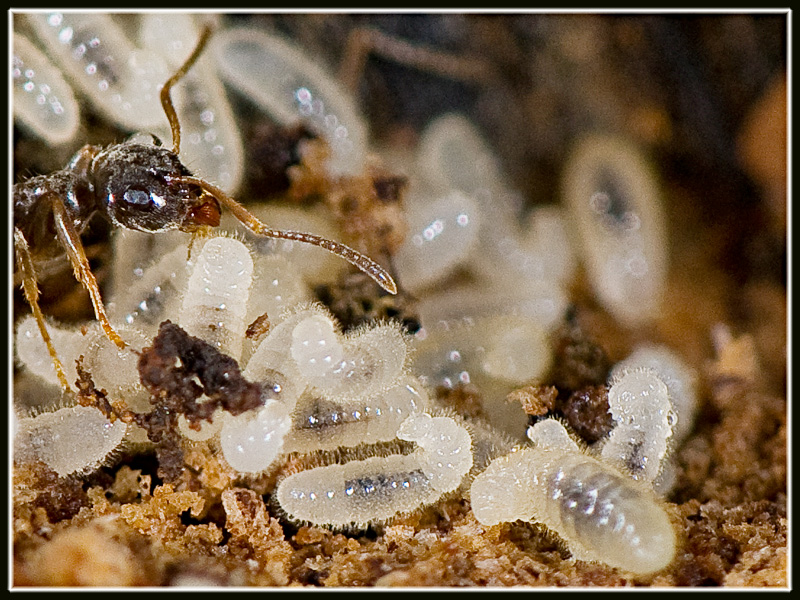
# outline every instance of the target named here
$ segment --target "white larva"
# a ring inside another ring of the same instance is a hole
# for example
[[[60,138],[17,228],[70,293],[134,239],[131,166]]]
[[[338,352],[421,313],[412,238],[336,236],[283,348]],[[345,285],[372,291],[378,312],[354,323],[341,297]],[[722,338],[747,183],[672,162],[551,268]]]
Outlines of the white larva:
[[[600,562],[641,575],[652,573],[667,567],[675,557],[677,541],[669,517],[651,489],[580,450],[558,421],[549,419],[537,423],[532,429],[531,436],[535,446],[519,449],[491,462],[488,468],[473,480],[470,492],[472,509],[479,522],[486,525],[521,519],[542,524],[561,537],[576,559]]]
[[[60,386],[59,380],[54,369],[53,363],[34,317],[29,315],[21,320],[17,325],[14,345],[17,359],[20,365],[49,384]],[[79,333],[48,322],[47,329],[57,353],[61,359],[67,379],[71,384],[78,378],[74,360],[78,357],[75,341]]]
[[[343,88],[301,50],[279,36],[250,28],[231,28],[219,32],[210,43],[219,75],[229,84],[265,110],[280,123],[291,125],[303,119],[327,140],[333,152],[329,167],[335,175],[352,175],[362,172],[367,146],[367,128],[357,110],[353,100]]]
[[[291,418],[287,406],[282,402],[270,399],[263,406],[237,416],[225,414],[219,435],[222,454],[230,466],[239,472],[254,473],[265,471],[282,451],[284,439],[291,426]]]
[[[63,144],[72,140],[77,133],[80,119],[80,111],[72,88],[64,79],[60,72],[38,48],[25,37],[14,32],[12,67],[13,103],[14,118],[20,122],[36,135],[52,145]]]
[[[408,441],[416,442],[418,446],[410,455],[393,454],[308,469],[285,477],[279,482],[276,493],[277,502],[291,520],[342,528],[354,526],[363,527],[370,523],[386,521],[398,514],[410,512],[437,501],[445,494],[458,488],[472,466],[471,441],[467,430],[451,418],[422,414],[409,416],[400,427],[399,436]]]
[[[111,15],[101,13],[49,12],[45,13],[30,13],[26,16],[49,53],[76,87],[99,109],[109,118],[131,131],[152,130],[165,125],[167,119],[160,105],[159,88],[171,75],[167,64],[158,53],[137,48]]]
[[[440,387],[451,389],[470,384],[475,385],[481,393],[484,411],[493,426],[521,439],[524,434],[525,416],[519,404],[506,402],[506,394],[519,385],[536,383],[546,372],[552,360],[552,353],[545,331],[536,320],[526,316],[512,314],[463,319],[459,321],[443,321],[424,326],[414,337],[414,369],[425,385],[433,388]]]
[[[659,377],[667,386],[675,420],[673,435],[676,444],[680,443],[692,429],[697,411],[697,376],[683,360],[683,359],[667,346],[646,344],[639,346],[625,359],[614,366],[610,376],[612,380],[625,371],[641,367],[648,367],[656,371]]]
[[[64,476],[93,469],[109,456],[120,444],[125,436],[128,426],[118,419],[112,424],[98,409],[91,407],[75,406],[42,413],[34,417],[20,419],[17,423],[17,431],[14,441],[14,457],[16,461],[26,462],[40,460],[59,475]]]
[[[620,321],[631,327],[659,316],[668,267],[666,221],[654,174],[651,168],[635,147],[620,138],[590,134],[578,142],[565,167],[563,177],[563,195],[581,239],[581,253],[594,293],[603,305]]]
[[[345,402],[338,402],[322,397],[315,393],[306,393],[299,401],[292,415],[293,421],[292,429],[287,436],[284,447],[285,452],[308,452],[316,450],[333,450],[340,447],[353,447],[362,444],[371,444],[394,439],[400,425],[409,415],[419,413],[426,409],[429,403],[428,394],[415,377],[403,377],[389,389],[365,398],[349,399]]]
[[[608,393],[609,410],[615,423],[607,438],[602,441],[601,455],[605,460],[630,472],[634,479],[640,479],[653,483],[660,474],[672,441],[674,416],[667,386],[659,377],[656,371],[647,367],[619,370],[610,383]]]
[[[245,327],[246,308],[253,271],[253,262],[249,251],[245,245],[237,240],[222,236],[210,238],[203,246],[189,277],[179,316],[178,323],[191,335],[199,337],[212,344],[220,351],[237,359],[241,357]]]

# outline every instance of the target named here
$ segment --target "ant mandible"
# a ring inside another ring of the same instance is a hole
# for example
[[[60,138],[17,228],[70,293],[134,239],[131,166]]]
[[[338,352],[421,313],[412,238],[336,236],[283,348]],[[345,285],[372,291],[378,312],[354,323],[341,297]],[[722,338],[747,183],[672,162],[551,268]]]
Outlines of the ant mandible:
[[[180,125],[170,97],[171,88],[185,75],[196,61],[210,38],[211,27],[206,25],[193,52],[181,67],[164,85],[159,96],[170,124],[173,140],[173,150],[130,141],[105,147],[86,145],[75,155],[64,169],[46,175],[36,176],[14,185],[14,243],[17,267],[22,277],[22,288],[48,350],[62,388],[68,392],[70,387],[45,323],[38,301],[39,292],[35,269],[36,264],[66,252],[76,277],[89,292],[95,314],[109,340],[122,350],[127,346],[109,322],[95,276],[91,270],[79,236],[96,212],[110,221],[113,226],[152,233],[177,229],[191,234],[220,224],[221,206],[226,208],[246,227],[258,235],[301,242],[319,246],[343,258],[364,272],[390,293],[396,294],[396,285],[389,273],[373,260],[346,245],[309,233],[271,229],[218,187],[191,174],[178,157],[180,146]]]

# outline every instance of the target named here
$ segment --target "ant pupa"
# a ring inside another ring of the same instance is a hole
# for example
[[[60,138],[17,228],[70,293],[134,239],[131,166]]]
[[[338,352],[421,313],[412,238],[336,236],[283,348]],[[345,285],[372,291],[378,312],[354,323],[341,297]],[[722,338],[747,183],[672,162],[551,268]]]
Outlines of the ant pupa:
[[[170,124],[173,141],[172,149],[130,141],[105,147],[85,145],[64,169],[45,175],[36,176],[14,185],[14,246],[25,297],[30,306],[46,345],[62,388],[69,392],[70,385],[46,328],[44,316],[39,306],[36,266],[65,252],[77,278],[89,292],[96,317],[108,338],[121,349],[127,345],[110,323],[99,289],[81,241],[81,234],[93,216],[98,213],[116,227],[154,233],[177,229],[194,234],[219,225],[222,207],[226,208],[247,228],[257,235],[301,242],[321,247],[343,258],[364,272],[390,293],[397,293],[395,282],[386,270],[370,258],[345,245],[314,234],[273,229],[264,224],[216,185],[192,175],[179,158],[181,136],[178,118],[170,97],[170,90],[192,67],[209,40],[211,27],[206,25],[195,49],[183,65],[161,88],[160,99]]]

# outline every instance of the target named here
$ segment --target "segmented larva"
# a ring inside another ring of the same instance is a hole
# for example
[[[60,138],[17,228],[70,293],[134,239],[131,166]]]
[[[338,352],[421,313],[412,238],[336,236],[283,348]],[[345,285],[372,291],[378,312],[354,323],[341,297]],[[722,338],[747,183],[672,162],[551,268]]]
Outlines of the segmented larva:
[[[107,116],[131,131],[151,130],[164,125],[166,119],[160,107],[159,87],[171,74],[165,60],[156,52],[136,48],[111,15],[98,13],[50,12],[26,14],[26,18],[33,27],[39,40],[73,83]]]
[[[640,367],[617,372],[610,384],[608,392],[609,411],[615,422],[615,426],[604,441],[600,453],[605,460],[618,465],[630,472],[633,478],[654,482],[660,473],[668,454],[675,419],[667,386],[659,377],[656,371],[647,367]]]
[[[179,324],[191,335],[199,337],[212,344],[220,351],[237,359],[241,358],[243,344],[247,303],[253,276],[253,263],[250,252],[245,245],[234,239],[221,236],[211,238],[203,245],[189,278],[178,320]]]
[[[408,417],[399,428],[397,438],[417,443],[417,448],[410,454],[393,454],[308,469],[285,477],[278,484],[275,497],[281,508],[291,520],[341,528],[354,526],[363,527],[370,523],[385,521],[398,514],[413,511],[437,501],[445,494],[457,489],[473,464],[470,435],[466,429],[450,417],[434,417],[424,413]]]
[[[520,519],[543,524],[561,537],[575,558],[586,561],[596,561],[639,574],[647,574],[663,569],[672,562],[676,551],[676,536],[665,510],[650,488],[583,452],[569,436],[561,423],[553,419],[547,419],[536,424],[530,433],[534,446],[523,448],[492,461],[486,470],[474,479],[470,492],[472,509],[479,522],[488,525]]]
[[[119,419],[112,423],[95,407],[74,406],[43,413],[31,418],[22,418],[17,421],[14,442],[14,460],[25,462],[42,461],[60,476],[91,470],[99,465],[120,446],[129,427]]]
[[[344,402],[331,400],[314,393],[307,393],[299,400],[292,416],[293,425],[285,441],[284,452],[307,452],[315,450],[331,450],[341,447],[352,447],[361,444],[371,444],[394,439],[401,423],[412,414],[420,413],[427,408],[429,401],[427,392],[415,377],[405,376],[387,390],[364,398],[355,398]]]

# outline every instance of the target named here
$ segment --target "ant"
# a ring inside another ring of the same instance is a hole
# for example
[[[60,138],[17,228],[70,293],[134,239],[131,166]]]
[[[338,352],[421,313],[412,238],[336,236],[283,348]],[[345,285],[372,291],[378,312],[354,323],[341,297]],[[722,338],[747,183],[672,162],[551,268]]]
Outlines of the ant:
[[[46,175],[36,176],[14,185],[14,243],[17,266],[22,278],[22,290],[31,308],[63,389],[69,393],[70,386],[47,329],[38,301],[39,293],[35,266],[66,252],[76,278],[89,292],[95,314],[109,340],[122,350],[126,345],[109,321],[95,276],[91,270],[80,236],[92,217],[98,213],[117,227],[153,233],[177,229],[194,234],[219,225],[222,206],[229,210],[243,225],[258,235],[307,243],[321,247],[343,258],[364,272],[391,294],[397,293],[396,284],[388,272],[373,260],[346,245],[309,233],[271,229],[218,187],[191,174],[178,157],[180,146],[180,124],[170,96],[171,89],[189,70],[199,57],[212,33],[211,25],[205,25],[195,49],[178,71],[164,85],[160,93],[161,104],[170,124],[173,141],[173,149],[130,141],[105,147],[87,145],[79,150],[64,169]]]

